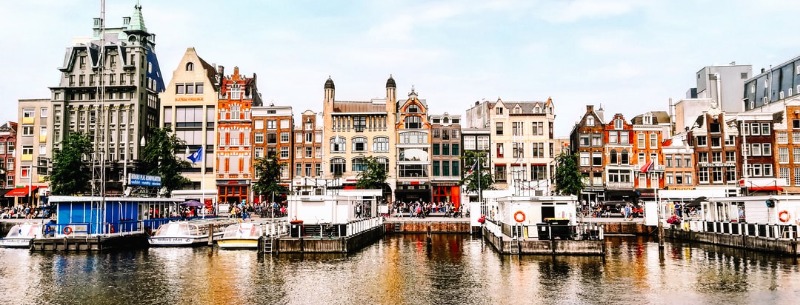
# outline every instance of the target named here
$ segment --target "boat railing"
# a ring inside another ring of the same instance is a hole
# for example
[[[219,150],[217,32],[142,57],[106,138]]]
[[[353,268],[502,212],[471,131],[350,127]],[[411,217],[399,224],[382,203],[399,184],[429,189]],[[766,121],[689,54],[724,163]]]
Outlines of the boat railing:
[[[273,221],[262,224],[262,231],[264,236],[271,237],[278,237],[290,234],[289,233],[289,224],[288,220],[280,220],[278,221]]]
[[[349,236],[357,234],[383,225],[383,217],[376,217],[372,218],[364,219],[348,223],[346,229],[346,233],[345,235]]]
[[[797,239],[799,230],[798,225],[792,224],[769,224],[738,222],[720,222],[695,220],[681,222],[677,224],[668,224],[671,228],[686,231],[713,233],[735,235],[741,235],[764,238],[775,239]]]

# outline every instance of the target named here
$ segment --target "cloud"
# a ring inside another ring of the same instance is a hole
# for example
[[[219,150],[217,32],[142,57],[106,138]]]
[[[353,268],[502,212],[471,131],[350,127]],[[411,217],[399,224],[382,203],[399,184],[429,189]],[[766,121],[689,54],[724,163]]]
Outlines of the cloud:
[[[540,12],[539,16],[544,20],[555,23],[571,23],[585,19],[604,18],[617,16],[626,14],[631,12],[639,6],[646,4],[648,1],[638,0],[605,0],[601,1],[595,0],[568,0],[566,1],[549,1],[544,3],[539,9]]]

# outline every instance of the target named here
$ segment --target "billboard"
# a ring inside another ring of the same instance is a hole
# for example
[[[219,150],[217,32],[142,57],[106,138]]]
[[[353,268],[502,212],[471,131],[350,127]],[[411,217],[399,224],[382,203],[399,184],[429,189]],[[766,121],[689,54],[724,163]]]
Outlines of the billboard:
[[[136,174],[128,174],[128,185],[131,186],[159,187],[161,187],[161,177],[157,176],[146,175]]]

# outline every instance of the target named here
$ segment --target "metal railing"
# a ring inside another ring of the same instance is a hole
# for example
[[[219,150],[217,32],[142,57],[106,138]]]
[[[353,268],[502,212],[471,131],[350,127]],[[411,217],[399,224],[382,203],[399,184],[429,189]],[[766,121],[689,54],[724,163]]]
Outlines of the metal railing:
[[[373,218],[365,219],[352,222],[348,223],[346,227],[346,231],[345,235],[348,236],[354,235],[383,225],[384,221],[382,217],[377,217]]]
[[[761,224],[741,222],[716,222],[697,220],[690,220],[673,226],[685,231],[703,232],[736,235],[743,235],[755,237],[778,239],[796,239],[798,236],[798,226],[789,224],[788,225],[774,224]]]

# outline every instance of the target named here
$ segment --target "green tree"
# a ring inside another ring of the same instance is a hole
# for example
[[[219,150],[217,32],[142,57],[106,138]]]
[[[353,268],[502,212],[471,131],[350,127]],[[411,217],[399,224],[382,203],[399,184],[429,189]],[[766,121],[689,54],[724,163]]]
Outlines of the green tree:
[[[563,152],[556,157],[556,175],[555,180],[556,188],[556,192],[567,195],[578,195],[584,186],[578,165],[578,154],[570,154]]]
[[[367,167],[357,175],[357,179],[356,188],[361,189],[382,189],[382,197],[387,201],[391,192],[390,186],[386,183],[387,175],[386,164],[377,161],[379,160],[372,156],[368,156],[363,159]]]
[[[493,178],[490,172],[483,168],[482,164],[488,160],[487,152],[482,152],[465,150],[462,158],[464,166],[468,167],[468,171],[464,171],[464,176],[461,180],[461,183],[467,192],[477,192],[479,188],[482,190],[493,189]]]
[[[185,142],[174,134],[167,128],[154,129],[146,139],[146,144],[142,152],[141,165],[143,172],[147,174],[161,177],[161,181],[162,187],[166,189],[166,196],[169,197],[172,191],[190,182],[188,179],[181,175],[181,171],[191,166],[190,162],[176,157],[177,152],[186,146]]]
[[[256,158],[254,165],[256,179],[253,183],[253,189],[255,194],[267,196],[272,199],[275,194],[284,193],[287,191],[285,187],[279,184],[281,173],[281,163],[275,158],[262,158]]]
[[[83,157],[89,158],[93,152],[92,142],[88,135],[80,132],[71,132],[67,136],[61,143],[61,148],[55,151],[53,162],[53,170],[50,180],[50,190],[53,195],[69,195],[85,193],[90,190],[91,175],[92,171],[89,163],[83,161]]]

